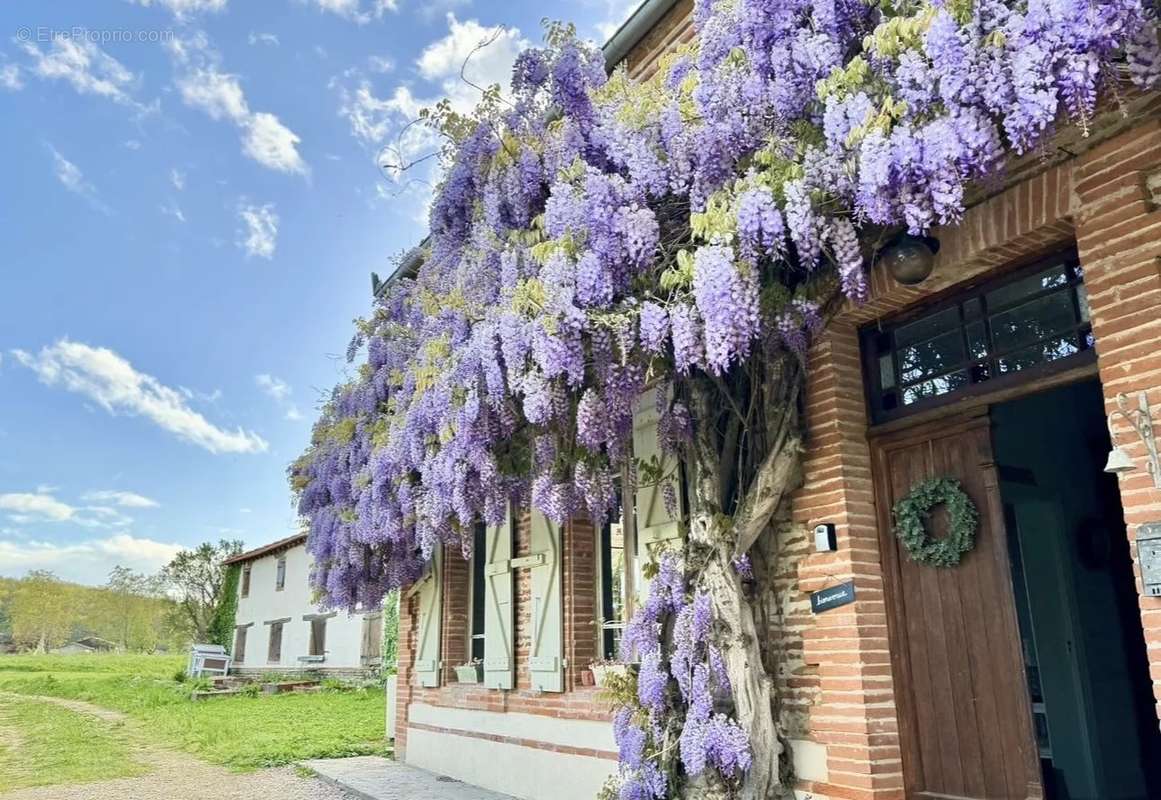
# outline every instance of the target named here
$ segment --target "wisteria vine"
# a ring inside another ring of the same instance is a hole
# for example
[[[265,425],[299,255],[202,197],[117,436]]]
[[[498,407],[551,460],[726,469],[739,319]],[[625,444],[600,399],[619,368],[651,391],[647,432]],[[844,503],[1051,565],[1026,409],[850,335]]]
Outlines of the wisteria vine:
[[[440,106],[427,118],[447,140],[422,268],[387,285],[352,343],[351,360],[361,359],[356,376],[336,389],[315,427],[311,447],[289,470],[310,535],[315,587],[335,606],[376,605],[386,592],[414,581],[441,542],[469,548],[475,521],[500,522],[509,501],[530,502],[559,522],[578,512],[602,520],[616,503],[616,480],[629,465],[634,402],[646,387],[704,376],[720,382],[778,349],[801,353],[822,323],[820,305],[836,275],[843,294],[857,302],[867,296],[866,258],[868,238],[899,229],[916,233],[961,219],[968,186],[998,174],[1008,154],[1034,151],[1063,124],[1089,125],[1102,99],[1127,82],[1150,90],[1161,76],[1156,9],[1148,0],[924,0],[697,0],[695,43],[667,57],[652,79],[635,83],[621,70],[608,75],[600,52],[562,25],[549,26],[544,47],[519,54],[508,93],[490,89],[470,118]],[[685,776],[710,768],[727,777],[746,772],[749,756],[726,715],[729,676],[715,667],[704,600],[683,585],[682,597],[651,594],[633,628],[640,633],[639,703],[617,714],[624,798],[667,798],[678,773],[662,768],[659,745],[671,718],[683,721],[678,746]],[[658,390],[662,447],[680,452],[701,425],[675,391]],[[662,611],[677,620],[663,636]]]

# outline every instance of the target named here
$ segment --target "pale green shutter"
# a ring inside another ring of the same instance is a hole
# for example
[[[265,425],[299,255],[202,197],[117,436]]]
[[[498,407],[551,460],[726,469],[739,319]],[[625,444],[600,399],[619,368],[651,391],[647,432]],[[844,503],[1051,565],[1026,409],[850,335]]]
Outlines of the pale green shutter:
[[[562,562],[563,528],[533,508],[531,519],[531,619],[532,623],[529,665],[532,688],[539,691],[564,692],[563,655],[563,615]]]
[[[484,652],[484,686],[490,689],[513,689],[515,672],[514,643],[512,546],[512,516],[510,506],[505,519],[501,525],[486,527],[485,552],[478,556],[485,558],[484,567],[485,580],[484,601],[485,605],[484,626],[485,639]]]
[[[656,458],[661,465],[663,479],[662,483],[638,486],[636,493],[636,528],[638,545],[645,545],[681,537],[685,514],[681,492],[682,471],[676,455],[663,455],[658,440],[658,425],[659,415],[656,408],[656,389],[649,389],[638,396],[634,409],[633,444],[635,459],[647,463]],[[664,502],[663,485],[667,481],[672,486],[678,501],[677,516],[670,515]],[[639,474],[638,483],[645,484],[644,476]]]
[[[415,662],[415,680],[417,685],[424,687],[437,687],[440,682],[440,651],[442,608],[442,545],[437,545],[434,550],[427,575],[412,589],[418,597],[419,609],[417,628]]]

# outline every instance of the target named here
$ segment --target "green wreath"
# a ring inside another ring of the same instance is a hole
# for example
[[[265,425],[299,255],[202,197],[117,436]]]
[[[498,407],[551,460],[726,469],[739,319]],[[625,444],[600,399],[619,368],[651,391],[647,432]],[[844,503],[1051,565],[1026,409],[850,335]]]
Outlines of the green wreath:
[[[958,565],[962,555],[973,548],[978,527],[978,513],[975,505],[956,480],[947,478],[929,478],[914,486],[910,493],[894,505],[895,533],[915,562],[936,567],[949,567]],[[926,528],[932,508],[945,504],[949,518],[949,530],[945,537],[938,539],[929,538]]]

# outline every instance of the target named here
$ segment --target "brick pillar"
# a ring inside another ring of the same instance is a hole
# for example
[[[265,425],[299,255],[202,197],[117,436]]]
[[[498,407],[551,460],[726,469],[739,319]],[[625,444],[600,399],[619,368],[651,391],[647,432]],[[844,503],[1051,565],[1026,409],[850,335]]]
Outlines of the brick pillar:
[[[471,561],[464,558],[460,546],[445,545],[442,563],[443,581],[442,594],[441,651],[441,686],[457,682],[455,667],[468,662],[470,627],[469,616],[471,604]]]
[[[571,689],[580,686],[580,671],[588,668],[589,664],[597,658],[598,648],[597,604],[596,591],[597,545],[596,531],[589,520],[577,517],[570,520],[564,534],[563,570],[564,590],[564,627],[565,655],[568,665],[566,676],[566,688]]]
[[[1101,145],[1083,156],[1077,166],[1075,190],[1080,202],[1076,220],[1079,255],[1089,296],[1101,381],[1108,413],[1115,409],[1117,394],[1126,393],[1135,409],[1139,392],[1147,392],[1155,426],[1161,424],[1161,214],[1149,189],[1161,175],[1161,121],[1153,119]],[[1137,469],[1119,477],[1128,538],[1134,543],[1140,524],[1161,521],[1161,494],[1145,470],[1145,446],[1121,419],[1114,426],[1120,444],[1131,454]],[[1161,599],[1139,596],[1155,697],[1161,702]],[[1136,548],[1132,546],[1138,593],[1143,593]]]
[[[408,717],[408,710],[413,692],[413,666],[415,650],[415,635],[416,631],[415,616],[417,612],[416,598],[406,596],[406,589],[400,601],[400,607],[398,631],[398,650],[396,708],[391,712],[395,714],[395,738],[394,751],[396,759],[403,761],[405,754]]]
[[[811,349],[806,396],[809,440],[804,458],[804,485],[794,497],[794,521],[805,526],[826,520],[837,525],[838,551],[810,554],[798,566],[799,588],[806,593],[853,578],[857,587],[854,604],[815,617],[805,636],[805,662],[818,665],[819,696],[810,719],[811,738],[827,746],[828,782],[810,788],[829,797],[859,800],[896,800],[903,797],[902,765],[888,647],[886,614],[871,475],[870,453],[865,437],[867,426],[857,332],[853,324],[836,321]]]

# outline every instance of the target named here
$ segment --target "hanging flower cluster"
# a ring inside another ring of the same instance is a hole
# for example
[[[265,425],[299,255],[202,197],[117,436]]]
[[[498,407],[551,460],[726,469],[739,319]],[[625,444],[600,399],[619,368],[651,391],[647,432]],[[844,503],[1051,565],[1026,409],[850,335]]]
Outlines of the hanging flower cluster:
[[[720,652],[715,645],[712,606],[709,595],[695,591],[691,599],[679,556],[671,552],[661,554],[657,576],[641,609],[626,628],[621,645],[623,659],[639,661],[634,692],[622,698],[614,718],[614,732],[619,752],[619,769],[607,793],[622,800],[647,800],[670,797],[671,779],[679,770],[689,778],[696,778],[711,768],[728,785],[736,785],[752,762],[748,738],[739,724],[719,709],[730,706],[731,686]]]
[[[445,104],[428,117],[447,138],[444,177],[434,198],[422,268],[385,288],[352,344],[351,359],[363,358],[353,380],[337,388],[315,427],[311,447],[289,470],[310,534],[315,586],[333,606],[376,605],[387,591],[414,581],[439,543],[460,544],[467,553],[475,521],[500,522],[508,501],[531,502],[556,521],[581,512],[602,519],[616,501],[615,481],[628,459],[634,402],[655,377],[678,382],[697,372],[722,377],[779,346],[801,351],[819,326],[818,295],[836,273],[844,293],[858,302],[868,294],[861,234],[899,227],[917,233],[961,218],[967,185],[998,173],[1007,152],[1027,153],[1069,120],[1086,126],[1102,94],[1125,79],[1149,89],[1161,78],[1156,15],[1149,0],[890,0],[696,0],[696,42],[664,60],[655,77],[637,84],[620,71],[607,77],[601,53],[558,25],[548,27],[546,48],[527,50],[516,60],[510,93],[489,90],[473,117],[458,116]],[[730,737],[697,688],[714,680],[694,670],[680,680],[684,720],[697,722],[680,747],[685,768],[746,769],[741,752],[716,743]],[[661,391],[663,445],[678,447],[698,422]],[[673,669],[671,654],[649,667]]]

